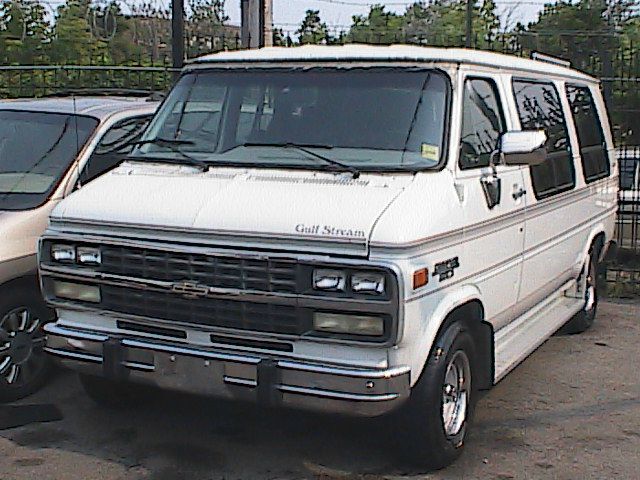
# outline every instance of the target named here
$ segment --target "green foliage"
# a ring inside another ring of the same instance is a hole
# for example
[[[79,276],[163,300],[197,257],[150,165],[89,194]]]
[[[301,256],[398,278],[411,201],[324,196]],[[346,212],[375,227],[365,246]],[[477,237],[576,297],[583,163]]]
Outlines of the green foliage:
[[[352,25],[349,31],[344,38],[345,42],[387,44],[397,43],[403,31],[404,20],[404,16],[391,12],[386,12],[384,5],[375,5],[371,7],[367,16],[357,15],[352,17]]]
[[[321,21],[318,10],[307,10],[299,28],[295,33],[299,36],[299,44],[325,44],[330,43],[330,38],[327,25]]]
[[[429,4],[416,3],[410,6],[404,15],[404,21],[403,28],[406,38],[412,43],[443,46],[464,46],[466,41],[466,14],[467,8],[465,0],[437,0]],[[500,28],[500,20],[497,15],[495,2],[491,0],[484,0],[481,5],[474,4],[472,22],[472,45],[477,48],[490,48],[497,36]]]
[[[44,8],[40,3],[22,0],[5,0],[0,3],[0,61],[4,64],[23,64],[40,63],[46,59],[45,49],[51,37],[50,25],[46,20],[46,13]]]

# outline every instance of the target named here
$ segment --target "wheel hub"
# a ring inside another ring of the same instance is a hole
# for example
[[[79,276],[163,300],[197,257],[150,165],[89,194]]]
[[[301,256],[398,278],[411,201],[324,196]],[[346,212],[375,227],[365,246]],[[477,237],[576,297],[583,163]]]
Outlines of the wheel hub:
[[[30,335],[24,332],[18,332],[10,341],[10,349],[8,350],[8,354],[11,358],[13,363],[19,365],[25,363],[29,358],[33,350],[33,339]]]
[[[466,421],[469,403],[470,387],[471,376],[470,373],[470,364],[468,358],[464,352],[458,350],[452,358],[447,367],[442,392],[442,419],[445,432],[448,437],[457,435],[462,429]]]
[[[35,343],[43,339],[38,328],[41,323],[39,318],[27,307],[18,307],[4,315],[0,321],[0,378],[4,377],[5,381],[10,385],[14,385],[34,374],[43,364],[43,360],[37,358],[34,354]]]

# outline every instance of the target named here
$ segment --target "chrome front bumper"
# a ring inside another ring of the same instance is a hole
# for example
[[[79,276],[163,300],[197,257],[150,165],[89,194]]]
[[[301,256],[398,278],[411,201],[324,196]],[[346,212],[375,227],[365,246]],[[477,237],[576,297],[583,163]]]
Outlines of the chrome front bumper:
[[[242,354],[204,349],[152,340],[117,336],[66,328],[53,323],[45,326],[47,341],[45,351],[61,360],[64,365],[83,373],[121,380],[151,384],[161,388],[231,399],[252,401],[273,406],[282,406],[361,416],[378,416],[393,410],[408,398],[410,390],[410,367],[400,367],[383,370],[343,368],[267,357],[256,354]]]

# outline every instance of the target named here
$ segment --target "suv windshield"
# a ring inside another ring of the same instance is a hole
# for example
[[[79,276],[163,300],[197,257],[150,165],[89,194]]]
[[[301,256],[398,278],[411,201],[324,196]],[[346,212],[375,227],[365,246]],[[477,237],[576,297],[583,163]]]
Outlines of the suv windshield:
[[[159,111],[143,139],[148,141],[134,151],[131,157],[138,159],[183,161],[188,157],[215,164],[248,166],[326,169],[346,171],[355,169],[368,171],[401,170],[413,171],[436,166],[441,158],[448,93],[448,82],[443,74],[433,70],[398,68],[318,68],[268,69],[243,69],[194,71],[183,75]]]
[[[98,119],[75,115],[22,111],[0,110],[0,210],[22,210],[35,208],[44,203],[56,187],[63,175],[98,124]]]

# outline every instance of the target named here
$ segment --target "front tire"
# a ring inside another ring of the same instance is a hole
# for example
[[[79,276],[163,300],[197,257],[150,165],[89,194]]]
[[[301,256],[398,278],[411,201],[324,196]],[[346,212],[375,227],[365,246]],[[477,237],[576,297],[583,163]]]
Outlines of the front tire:
[[[48,378],[51,371],[51,363],[43,350],[45,339],[42,327],[45,323],[53,320],[54,314],[34,295],[19,291],[12,291],[0,298],[0,402],[12,402],[23,398],[39,390]]]
[[[461,323],[453,323],[438,338],[420,378],[413,390],[407,406],[402,414],[401,429],[403,456],[414,465],[434,470],[444,468],[456,460],[462,453],[472,419],[477,395],[473,383],[476,348],[472,337]]]
[[[581,287],[581,291],[584,298],[584,304],[583,309],[576,313],[562,329],[563,333],[572,334],[577,334],[582,333],[592,327],[596,317],[598,302],[598,270],[597,255],[591,250],[582,271],[578,282]]]

